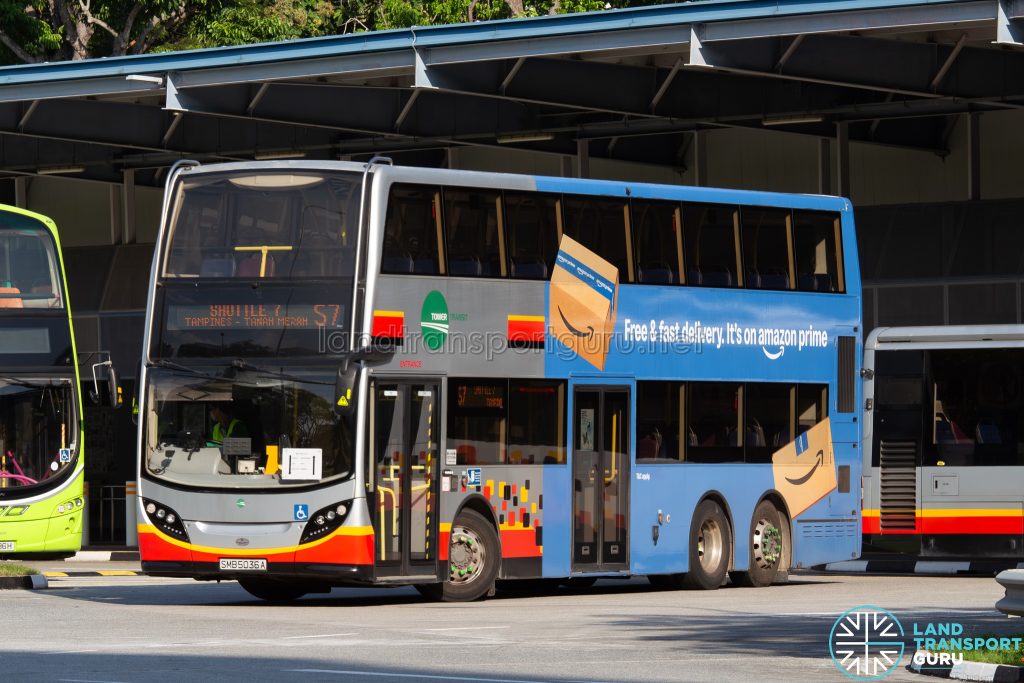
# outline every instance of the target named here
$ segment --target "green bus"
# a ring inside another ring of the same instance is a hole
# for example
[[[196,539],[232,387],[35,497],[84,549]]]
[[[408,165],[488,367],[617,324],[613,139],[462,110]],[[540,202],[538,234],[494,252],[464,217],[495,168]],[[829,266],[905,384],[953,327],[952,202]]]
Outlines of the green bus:
[[[80,380],[64,266],[56,224],[45,216],[0,204],[0,558],[29,554],[68,555],[80,550],[86,506],[84,492],[84,455]]]

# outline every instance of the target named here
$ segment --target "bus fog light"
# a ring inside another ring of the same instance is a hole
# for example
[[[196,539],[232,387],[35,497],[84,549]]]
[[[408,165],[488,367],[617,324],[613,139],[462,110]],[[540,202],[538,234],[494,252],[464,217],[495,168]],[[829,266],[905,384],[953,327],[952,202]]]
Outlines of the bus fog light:
[[[338,515],[343,516],[347,515],[348,509],[345,504],[339,504],[336,509]]]
[[[150,514],[154,514],[156,511],[156,505],[152,503],[148,503],[146,506],[146,512]]]

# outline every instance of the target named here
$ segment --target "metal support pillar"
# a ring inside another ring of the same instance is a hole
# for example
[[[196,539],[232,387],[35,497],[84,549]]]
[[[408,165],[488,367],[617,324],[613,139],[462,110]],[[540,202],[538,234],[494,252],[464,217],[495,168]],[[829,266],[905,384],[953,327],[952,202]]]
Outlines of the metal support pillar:
[[[836,124],[836,141],[837,145],[836,164],[836,191],[838,195],[845,197],[850,197],[850,167],[849,144],[849,131],[847,122],[841,122]]]
[[[123,172],[123,244],[135,244],[137,233],[136,226],[136,194],[135,177],[136,171],[133,169],[128,169]]]
[[[585,139],[577,139],[577,177],[582,178],[586,178],[590,177],[589,160],[589,140]]]
[[[827,138],[822,138],[819,140],[818,153],[818,185],[817,192],[820,194],[832,194],[831,154],[831,140]]]
[[[981,199],[981,157],[980,134],[980,114],[975,112],[966,114],[967,132],[967,198],[972,201]]]
[[[707,144],[706,133],[702,131],[694,131],[693,138],[695,182],[696,186],[707,186],[709,183],[707,161]]]

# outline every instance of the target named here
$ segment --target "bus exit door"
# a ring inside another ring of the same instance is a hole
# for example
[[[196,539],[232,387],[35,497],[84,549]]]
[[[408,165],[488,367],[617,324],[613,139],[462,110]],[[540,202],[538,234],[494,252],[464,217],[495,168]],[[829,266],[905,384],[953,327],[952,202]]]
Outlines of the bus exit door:
[[[375,571],[377,578],[437,575],[437,481],[439,425],[438,410],[438,384],[379,381],[374,384],[370,431],[373,439],[374,489]]]
[[[629,390],[624,387],[577,387],[574,394],[573,427],[573,477],[574,483],[573,506],[574,525],[573,542],[573,572],[626,570],[628,564],[628,527],[630,460],[629,455]]]

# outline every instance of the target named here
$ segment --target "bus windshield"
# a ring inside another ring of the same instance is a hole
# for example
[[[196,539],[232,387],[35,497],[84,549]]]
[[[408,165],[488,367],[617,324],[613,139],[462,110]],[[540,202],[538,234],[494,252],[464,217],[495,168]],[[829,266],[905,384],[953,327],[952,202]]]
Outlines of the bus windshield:
[[[13,215],[0,215],[0,309],[47,308],[63,308],[59,284],[59,269],[52,237],[43,229],[24,227],[14,227],[9,223],[22,217]]]
[[[196,174],[179,183],[170,229],[170,243],[164,275],[169,278],[314,279],[346,277],[352,274],[358,228],[361,176],[350,172],[244,172]]]
[[[333,409],[334,375],[328,370],[317,371],[257,368],[241,363],[223,369],[150,369],[146,405],[144,466],[148,475],[185,486],[271,488],[347,479],[353,472],[355,432],[351,419],[337,416]]]
[[[30,487],[41,486],[73,466],[76,453],[73,399],[70,382],[63,380],[41,380],[26,378],[0,377],[0,494],[5,490],[19,489],[18,494]]]

